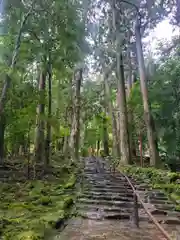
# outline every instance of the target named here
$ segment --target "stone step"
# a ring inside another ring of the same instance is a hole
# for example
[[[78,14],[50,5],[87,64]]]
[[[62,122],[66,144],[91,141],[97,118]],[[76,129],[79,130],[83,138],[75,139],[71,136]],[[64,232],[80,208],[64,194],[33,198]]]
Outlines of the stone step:
[[[167,212],[167,216],[172,217],[178,217],[176,218],[180,219],[180,212],[176,211],[165,211]]]
[[[129,194],[133,194],[133,193],[132,189],[124,189],[118,190],[120,189],[116,190],[118,189],[107,189],[104,187],[99,188],[93,187],[92,188],[90,187],[86,190],[86,188],[84,188],[84,191],[93,192],[104,194],[115,194],[113,193],[118,194],[127,194],[125,193]]]
[[[105,219],[120,220],[126,220],[124,219],[129,220],[130,218],[130,214],[124,213],[109,213],[111,214],[103,213],[103,214],[96,212],[82,212],[84,211],[80,212],[79,211],[78,215],[84,218],[93,219],[100,220]]]
[[[108,190],[113,189],[117,190],[117,192],[120,192],[122,190],[126,190],[126,189],[130,190],[133,189],[129,186],[119,185],[120,186],[109,185],[103,184],[105,185],[99,184],[95,185],[94,185],[91,187],[98,189],[106,188],[107,190],[108,192]]]
[[[155,199],[151,198],[153,199],[149,199],[149,202],[153,204],[171,204],[171,202],[167,199],[165,200],[167,201]]]
[[[159,215],[160,216],[156,215],[156,221],[157,219],[158,223],[165,224],[176,225],[180,225],[180,219],[179,219],[176,217],[171,217]],[[153,222],[150,218],[148,222],[150,223],[154,223]]]
[[[155,209],[155,210],[150,211],[151,214],[155,216],[158,215],[156,216],[160,215],[163,216],[161,215],[166,216],[168,213],[168,211]]]
[[[91,184],[85,183],[84,185],[84,189],[86,188],[91,189],[89,188],[100,189],[106,189],[107,191],[107,192],[111,190],[116,190],[118,194],[119,193],[122,191],[123,192],[128,190],[132,190],[131,187],[119,186],[115,186],[111,185],[101,184],[99,182],[98,186],[97,184]]]
[[[118,180],[117,181],[109,180],[105,178],[101,179],[94,179],[96,180],[92,179],[86,179],[84,180],[92,184],[97,184],[106,183],[106,185],[113,185],[117,186],[121,185],[128,186],[130,185],[126,182],[125,182]]]
[[[113,180],[117,179],[119,180],[123,180],[126,181],[124,180],[128,181],[124,178],[126,177],[120,176],[116,176],[110,175],[110,174],[106,172],[102,173],[98,173],[98,174],[93,172],[89,173],[91,172],[87,173],[86,172],[85,177],[94,178],[105,178]]]
[[[78,199],[78,202],[84,204],[91,204],[102,205],[117,206],[126,208],[127,206],[127,208],[135,206],[134,205],[134,203],[132,202],[116,201],[101,200],[95,199],[91,199],[82,198]],[[140,206],[142,205],[138,204],[140,208]]]
[[[90,211],[100,211],[98,210],[103,209],[103,211],[107,213],[111,212],[122,213],[132,213],[134,208],[132,207],[124,208],[115,206],[103,205],[97,204],[99,205],[93,204],[86,204],[82,203],[80,204],[76,204],[76,208],[79,210]]]
[[[87,174],[86,173],[85,178],[97,180],[98,179],[105,179],[113,181],[122,181],[127,182],[127,180],[125,178],[121,177],[113,177],[108,174],[98,174],[100,175],[94,174]],[[133,183],[135,183],[134,180]]]
[[[123,177],[114,177],[108,174],[87,174],[86,173],[85,178],[95,180],[105,180],[103,179],[109,180],[115,182],[119,181],[121,182],[128,183],[126,179]],[[132,184],[140,184],[142,183],[138,183],[136,180],[136,183],[133,179],[132,182],[131,180]]]
[[[162,210],[174,210],[175,208],[176,207],[172,204],[154,204],[155,208],[159,210],[159,209]]]
[[[95,185],[106,184],[108,186],[121,186],[125,187],[126,186],[130,187],[130,185],[126,182],[125,182],[118,180],[117,181],[109,180],[105,178],[102,179],[98,180],[100,179],[95,180],[97,179],[93,180],[94,179],[85,179],[85,181],[91,184]],[[137,187],[139,187],[138,185]]]
[[[84,194],[80,196],[80,198],[95,199],[100,200],[115,201],[120,201],[133,202],[133,197],[119,196],[115,196],[111,195],[113,196],[101,195],[96,196],[98,195],[93,195],[87,194],[89,195]]]
[[[162,201],[168,201],[169,200],[166,196],[162,197],[152,196],[148,196],[146,197],[145,195],[145,198],[149,199],[151,202],[151,200]]]
[[[101,192],[85,191],[82,193],[85,195],[97,196],[101,196],[116,197],[120,196],[129,197],[133,197],[133,192],[125,192],[127,191],[118,193],[114,192],[105,192],[107,191]]]

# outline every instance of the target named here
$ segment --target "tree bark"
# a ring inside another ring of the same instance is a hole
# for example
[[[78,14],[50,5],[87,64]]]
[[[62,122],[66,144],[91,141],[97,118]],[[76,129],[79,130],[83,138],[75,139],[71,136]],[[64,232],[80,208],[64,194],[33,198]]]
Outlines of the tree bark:
[[[136,148],[135,143],[133,137],[133,112],[131,108],[132,107],[129,107],[128,112],[129,134],[129,143],[130,147],[131,157],[134,158],[136,157]],[[132,69],[131,54],[129,47],[128,48],[127,52],[128,66],[129,66],[128,77],[127,84],[128,82],[128,97],[129,99],[130,95],[133,84],[134,77]],[[130,46],[130,37],[129,35],[128,43]],[[133,162],[133,159],[132,160]]]
[[[3,165],[4,161],[4,149],[5,135],[5,131],[6,123],[4,114],[3,113],[0,117],[0,164]]]
[[[118,82],[119,100],[120,118],[120,136],[121,154],[121,158],[122,162],[126,164],[130,164],[131,162],[130,150],[129,143],[128,123],[127,111],[126,98],[125,87],[124,70],[122,53],[118,53],[117,56],[117,72]]]
[[[70,139],[69,144],[71,152],[71,155],[74,160],[79,161],[79,151],[80,133],[80,106],[81,98],[80,93],[82,81],[82,69],[79,69],[74,72],[75,87],[74,101],[73,116],[72,125]]]
[[[45,126],[45,122],[43,118],[44,118],[45,112],[45,95],[46,77],[46,70],[42,70],[40,74],[39,83],[39,104],[37,107],[36,125],[35,142],[34,156],[35,164],[40,163],[42,164],[44,162],[45,150],[45,138],[44,134]]]
[[[135,28],[136,42],[137,56],[139,68],[140,78],[141,91],[142,95],[144,109],[144,113],[145,121],[147,129],[147,134],[149,147],[150,153],[150,164],[153,166],[158,166],[159,164],[159,156],[157,144],[157,136],[154,123],[154,120],[151,113],[150,105],[148,99],[148,93],[147,80],[146,76],[144,59],[142,47],[141,35],[140,30],[140,25],[138,17],[137,19]]]
[[[103,143],[104,154],[105,156],[109,156],[110,155],[109,152],[109,143],[108,128],[108,124],[106,114],[108,107],[108,100],[106,95],[105,82],[103,84],[104,99],[103,103],[104,113],[102,117],[103,134],[103,139],[102,143]]]
[[[124,73],[123,57],[121,47],[121,38],[120,40],[119,35],[117,32],[118,27],[117,26],[117,15],[116,2],[117,1],[113,0],[111,4],[112,10],[112,22],[114,37],[114,43],[116,50],[117,72],[117,85],[119,97],[118,96],[119,101],[118,106],[119,104],[120,116],[120,124],[119,122],[120,130],[120,142],[121,160],[123,163],[128,164],[131,162],[130,150],[129,145],[128,121],[127,112],[126,97]]]
[[[117,120],[116,118],[117,126],[117,130],[118,140],[120,152],[121,152],[121,146],[120,131],[120,114],[119,107],[120,97],[120,93],[118,89],[117,91],[117,95],[116,99],[117,105],[117,118],[116,116]]]
[[[103,116],[103,120],[102,118],[103,124],[103,142],[104,154],[105,156],[109,156],[109,140],[108,136],[107,123],[106,116]]]
[[[48,119],[46,127],[47,135],[46,134],[45,150],[46,154],[45,164],[46,168],[49,164],[50,162],[50,156],[51,150],[50,146],[51,142],[51,126],[50,121],[52,113],[52,66],[50,61],[49,65],[48,74]]]
[[[104,74],[104,80],[106,96],[108,104],[108,108],[110,116],[111,116],[112,122],[113,141],[113,153],[114,157],[120,157],[120,152],[118,139],[117,132],[117,128],[115,115],[113,109],[113,107],[111,99],[110,89],[108,81],[108,79],[105,73]]]
[[[98,139],[96,145],[96,154],[97,158],[99,155],[100,145],[100,141],[101,143],[100,139]]]
[[[139,144],[140,158],[140,166],[143,167],[143,153],[142,140],[142,136],[140,132],[139,137]]]

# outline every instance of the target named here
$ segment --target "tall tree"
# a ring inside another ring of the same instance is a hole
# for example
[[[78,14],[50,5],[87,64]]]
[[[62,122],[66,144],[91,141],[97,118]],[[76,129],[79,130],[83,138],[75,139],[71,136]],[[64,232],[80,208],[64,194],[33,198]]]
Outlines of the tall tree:
[[[83,70],[81,67],[80,69],[76,69],[74,73],[74,82],[75,86],[73,100],[74,103],[73,108],[73,114],[71,132],[70,139],[69,146],[70,144],[71,156],[72,156],[74,160],[78,161],[79,159],[79,151],[80,133],[80,106],[81,98],[80,93],[82,81],[82,76]]]
[[[147,130],[148,141],[149,145],[150,155],[151,162],[150,162],[152,166],[158,166],[159,162],[159,158],[157,142],[157,137],[155,128],[154,121],[153,117],[151,113],[148,95],[147,79],[145,66],[143,54],[141,38],[140,31],[140,25],[139,20],[137,17],[135,29],[136,37],[136,42],[137,56],[139,68],[140,77],[140,81],[142,94],[144,109],[144,114]]]

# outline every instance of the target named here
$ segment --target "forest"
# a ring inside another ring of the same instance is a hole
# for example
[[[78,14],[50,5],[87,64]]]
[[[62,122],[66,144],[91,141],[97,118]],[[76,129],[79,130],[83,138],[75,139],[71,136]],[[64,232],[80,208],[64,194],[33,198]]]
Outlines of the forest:
[[[159,43],[158,52],[158,58],[153,56],[143,40],[163,19],[168,18],[173,27],[178,29],[180,22],[180,0],[84,0],[80,1],[76,0],[2,0],[0,7],[1,18],[0,25],[0,72],[1,76],[0,85],[0,187],[1,191],[0,224],[0,239],[42,239],[53,231],[60,217],[69,217],[69,210],[76,197],[76,183],[81,170],[79,158],[88,156],[89,148],[93,148],[96,155],[103,157],[112,156],[115,166],[126,165],[141,166],[156,172],[165,169],[174,172],[180,170],[180,56],[179,52],[180,42],[179,35],[173,36],[171,40]]]

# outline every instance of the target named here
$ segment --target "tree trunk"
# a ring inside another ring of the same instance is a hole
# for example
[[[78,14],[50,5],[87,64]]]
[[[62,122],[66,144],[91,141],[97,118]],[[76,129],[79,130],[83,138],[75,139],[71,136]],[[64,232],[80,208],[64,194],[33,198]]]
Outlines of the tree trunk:
[[[41,165],[44,161],[45,151],[45,139],[44,135],[45,123],[44,118],[43,120],[45,113],[45,94],[46,76],[47,72],[43,70],[40,75],[39,82],[39,104],[37,107],[36,125],[35,142],[34,156],[35,166],[37,163],[41,163]]]
[[[101,143],[100,139],[98,139],[96,145],[96,154],[97,158],[99,155],[100,145],[100,141]]]
[[[107,121],[106,116],[103,116],[103,120],[102,118],[103,124],[103,142],[104,154],[105,156],[109,156],[109,143],[108,134],[107,125]]]
[[[6,126],[5,117],[3,113],[0,117],[0,165],[3,165],[4,161],[4,149],[5,133],[5,128]]]
[[[139,137],[139,144],[140,158],[140,166],[143,167],[143,153],[142,140],[142,136],[140,132]]]
[[[135,143],[133,139],[133,123],[134,125],[133,118],[133,108],[132,110],[129,106],[128,112],[129,134],[129,142],[131,154],[131,157],[134,158],[136,157],[136,148]],[[128,82],[127,80],[128,86],[128,99],[130,96],[131,91],[133,84],[134,77],[133,75],[132,68],[131,57],[131,53],[129,47],[128,48],[127,54],[129,70],[128,75]],[[130,40],[129,38],[129,43],[128,43],[130,46]]]
[[[109,156],[110,155],[109,152],[109,143],[108,128],[108,123],[107,119],[106,114],[108,107],[108,103],[107,99],[105,85],[105,81],[103,85],[104,97],[103,105],[104,109],[104,115],[102,117],[103,134],[103,142],[102,140],[104,152],[103,154],[106,156]]]
[[[151,166],[158,166],[159,164],[159,156],[157,144],[157,137],[154,122],[151,112],[151,111],[148,99],[148,92],[146,75],[145,68],[144,58],[143,54],[141,37],[140,30],[140,26],[139,19],[137,18],[135,30],[136,38],[136,42],[137,56],[139,68],[140,77],[140,81],[142,96],[144,108],[144,113],[145,121],[147,129],[147,134],[149,147],[150,153],[150,162]]]
[[[64,137],[63,149],[62,150],[65,157],[68,157],[69,153],[69,146],[68,144],[70,136],[69,136],[67,133]],[[70,109],[67,105],[65,116],[66,128],[67,126],[70,130],[71,129],[70,122],[71,124],[71,119],[72,115],[71,117],[72,113],[71,108]]]
[[[47,167],[49,165],[50,161],[50,156],[51,150],[50,146],[51,142],[51,126],[50,121],[52,113],[52,67],[51,63],[49,63],[48,76],[48,119],[46,127],[47,131],[46,140],[46,144],[45,149],[46,153],[45,166]]]
[[[124,70],[122,53],[118,53],[117,56],[117,71],[118,83],[119,99],[120,117],[120,135],[121,155],[121,159],[123,163],[127,164],[131,163],[130,149],[129,144],[128,122],[127,111],[126,98],[125,87]]]
[[[80,104],[81,100],[80,97],[80,93],[82,81],[82,69],[78,69],[80,70],[76,70],[74,74],[75,86],[74,102],[73,115],[72,125],[70,138],[69,143],[70,148],[71,152],[71,155],[74,160],[79,161],[79,150],[80,132]]]
[[[120,109],[119,105],[120,99],[120,93],[118,89],[117,91],[117,95],[116,99],[117,105],[117,118],[116,116],[117,120],[116,118],[117,126],[117,130],[118,140],[120,152],[121,152],[121,146],[120,131],[120,113],[119,109]]]
[[[110,89],[107,76],[106,75],[105,73],[104,75],[104,80],[106,96],[108,104],[108,108],[110,116],[111,116],[112,122],[113,141],[113,153],[114,157],[120,157],[120,152],[118,138],[117,134],[117,130],[116,119],[114,114],[113,107],[111,99]]]
[[[123,57],[121,47],[121,40],[117,31],[118,30],[117,25],[117,16],[116,1],[114,0],[111,2],[112,12],[112,22],[114,37],[114,44],[116,49],[117,55],[116,53],[117,67],[117,83],[119,96],[119,100],[120,120],[120,142],[121,160],[123,163],[128,164],[131,162],[130,150],[129,145],[128,121],[127,112],[126,98],[125,83],[124,74]]]

